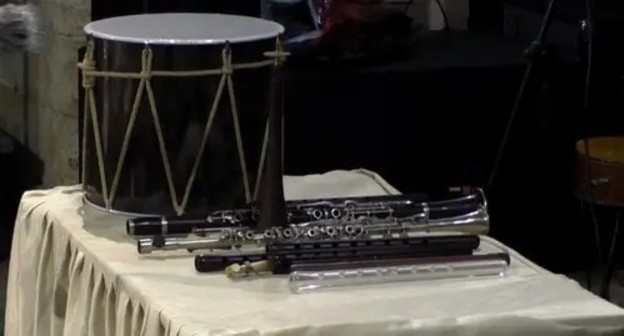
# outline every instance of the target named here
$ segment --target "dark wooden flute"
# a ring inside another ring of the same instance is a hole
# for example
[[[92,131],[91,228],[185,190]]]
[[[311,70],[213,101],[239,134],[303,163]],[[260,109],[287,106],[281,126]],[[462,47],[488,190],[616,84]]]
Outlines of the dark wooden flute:
[[[222,271],[232,264],[246,264],[264,261],[272,263],[272,272],[280,274],[290,269],[291,265],[296,264],[315,262],[329,263],[327,262],[386,260],[422,257],[471,255],[473,250],[479,246],[480,240],[478,235],[443,235],[437,236],[380,239],[340,240],[299,243],[274,241],[267,243],[264,251],[248,253],[222,253],[200,254],[195,257],[195,268],[200,273]]]

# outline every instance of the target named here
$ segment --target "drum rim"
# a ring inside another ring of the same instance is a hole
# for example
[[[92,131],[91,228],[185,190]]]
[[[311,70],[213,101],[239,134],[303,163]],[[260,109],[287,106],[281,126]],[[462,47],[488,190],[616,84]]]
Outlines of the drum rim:
[[[84,193],[82,198],[85,205],[105,214],[109,214],[130,217],[146,217],[150,216],[152,217],[163,216],[163,214],[153,213],[148,213],[132,212],[114,209],[115,208],[108,209],[104,206],[100,205],[89,199],[87,193]]]
[[[234,43],[255,42],[277,37],[285,32],[285,28],[275,21],[249,16],[215,13],[170,12],[172,13],[158,13],[140,14],[117,16],[90,22],[85,25],[83,29],[87,36],[117,42],[123,42],[136,44],[159,45],[218,45],[226,43]],[[110,22],[116,20],[130,20],[148,16],[173,16],[177,16],[228,17],[240,19],[252,20],[258,22],[263,22],[276,28],[271,32],[255,33],[252,35],[244,36],[228,39],[189,39],[180,39],[150,38],[145,39],[129,36],[123,36],[113,35],[93,29],[95,25],[99,25],[105,22]]]
[[[624,136],[610,135],[603,136],[589,137],[583,139],[577,140],[575,144],[575,150],[577,154],[582,157],[585,157],[585,145],[584,141],[587,140],[589,144],[590,161],[602,162],[604,163],[620,165],[624,164],[621,154],[613,156],[611,152],[610,154],[604,150],[605,146],[596,152],[596,147],[601,147],[610,143],[624,144]],[[616,149],[624,148],[623,146]]]

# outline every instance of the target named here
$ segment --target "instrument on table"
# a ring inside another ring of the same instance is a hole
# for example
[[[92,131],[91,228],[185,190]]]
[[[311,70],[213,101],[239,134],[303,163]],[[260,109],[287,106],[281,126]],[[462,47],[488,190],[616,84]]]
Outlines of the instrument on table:
[[[471,255],[473,250],[479,246],[480,238],[475,235],[451,235],[426,237],[354,240],[350,241],[338,240],[331,240],[320,242],[299,243],[283,242],[270,242],[266,244],[265,251],[239,254],[204,254],[195,256],[195,269],[200,272],[208,272],[221,271],[233,264],[242,264],[266,262],[271,264],[273,272],[280,274],[290,269],[293,264],[297,264],[313,262],[324,262],[349,261],[353,262],[370,260],[386,260],[434,256]]]
[[[580,198],[597,204],[613,206],[624,206],[624,137],[596,137],[581,140],[576,143],[576,166],[575,191]]]
[[[195,268],[197,272],[203,273],[224,271],[228,277],[273,274],[289,274],[289,284],[291,291],[298,293],[324,288],[400,281],[487,276],[504,276],[511,261],[510,255],[504,252],[484,254],[473,254],[473,250],[479,246],[480,240],[477,235],[449,235],[411,238],[407,239],[370,239],[351,241],[342,240],[302,243],[274,242],[267,243],[265,251],[246,253],[222,253],[202,254],[195,256]]]
[[[311,263],[295,264],[290,267],[289,286],[291,291],[295,293],[303,293],[328,288],[407,281],[457,278],[498,277],[505,276],[511,262],[509,254],[503,252],[478,255],[470,255],[384,260],[372,260],[352,262],[318,263]],[[244,267],[242,272],[249,272],[248,267]]]
[[[238,208],[256,200],[262,174],[263,158],[267,152],[270,85],[273,69],[283,56],[278,38],[285,30],[280,24],[257,18],[228,15],[196,13],[163,13],[116,17],[93,22],[85,26],[88,42],[84,61],[79,64],[83,77],[82,82],[85,92],[82,174],[86,202],[109,211],[146,215],[183,215],[204,214],[214,208]]]
[[[290,223],[285,227],[273,227],[263,231],[258,231],[252,218],[240,216],[233,212],[228,215],[226,220],[216,223],[200,220],[196,226],[188,225],[193,234],[186,237],[155,235],[157,236],[138,239],[137,246],[139,254],[146,254],[156,251],[178,250],[185,249],[190,251],[198,250],[228,249],[246,247],[258,247],[273,241],[305,242],[310,241],[322,242],[327,240],[344,239],[348,240],[361,239],[403,238],[430,231],[451,231],[478,234],[483,234],[489,232],[489,217],[486,200],[482,191],[478,189],[474,193],[460,198],[433,202],[415,202],[409,198],[401,199],[391,195],[389,201],[357,202],[346,200],[330,202],[325,201],[302,203],[299,209],[291,203],[289,207],[290,214],[299,214],[303,218],[312,220]],[[311,214],[321,214],[320,218],[316,218]],[[167,222],[168,232],[171,225]]]
[[[422,212],[427,197],[423,194],[372,196],[317,199],[290,200],[286,202],[288,223],[299,223],[325,219],[339,219],[364,215],[384,217],[391,214],[395,216],[403,210],[406,214]],[[214,211],[205,217],[152,216],[127,219],[126,228],[128,236],[170,235],[188,234],[225,225],[255,225],[260,212],[256,205],[252,204],[251,206],[239,209]],[[464,199],[458,199],[455,207],[469,207],[472,199],[477,197],[472,197]]]
[[[289,287],[295,294],[323,288],[401,281],[488,276],[504,276],[511,261],[508,253],[473,254],[480,244],[479,235],[460,234],[458,235],[430,235],[411,237],[402,236],[394,237],[365,237],[361,239],[328,239],[301,241],[270,240],[266,242],[264,250],[244,252],[240,251],[214,252],[195,255],[195,270],[200,273],[217,272],[224,271],[226,276],[231,277],[272,274],[279,275],[289,274]]]
[[[467,277],[495,275],[504,275],[510,263],[510,257],[508,253],[502,252],[477,255],[424,256],[411,258],[326,261],[302,261],[286,263],[276,263],[270,260],[229,264],[224,271],[228,277],[246,276],[252,274],[260,275],[268,273],[273,274],[290,274],[291,286],[302,287],[307,282],[317,283],[316,286],[325,281],[343,283],[340,285],[353,285],[366,282],[375,283],[403,280],[418,280],[442,278]],[[204,271],[197,262],[200,256],[196,256],[196,270],[201,273],[206,273],[211,271]],[[396,279],[387,279],[393,277]]]

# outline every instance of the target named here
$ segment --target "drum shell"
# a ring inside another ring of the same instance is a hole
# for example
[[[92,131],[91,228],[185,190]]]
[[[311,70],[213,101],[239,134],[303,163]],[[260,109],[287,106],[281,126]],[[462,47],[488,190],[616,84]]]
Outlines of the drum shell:
[[[217,91],[221,75],[196,77],[152,77],[150,81],[153,89],[156,106],[178,202],[182,200],[194,164],[198,156],[206,125]],[[129,141],[114,199],[109,210],[137,214],[175,214],[165,171],[164,160],[160,149],[154,119],[149,104],[147,92],[143,92],[136,118]],[[247,203],[227,85],[223,91],[192,186],[185,214],[204,214],[212,209],[239,207]],[[103,151],[106,182],[110,191],[128,127],[139,80],[122,78],[96,77],[94,89],[96,111]],[[267,117],[267,104],[270,68],[266,66],[260,68],[234,70],[232,77],[250,190],[253,195]],[[209,45],[150,45],[153,70],[186,71],[222,68],[224,44]],[[145,45],[90,37],[94,43],[94,58],[97,71],[126,72],[141,73],[141,58]],[[86,201],[100,207],[106,207],[102,189],[92,120],[88,120],[84,153],[85,167],[83,178]],[[275,39],[265,39],[252,42],[230,44],[232,64],[265,61],[264,52],[275,50]]]
[[[576,167],[575,172],[574,191],[579,198],[596,204],[610,206],[624,206],[624,163],[617,160],[606,160],[596,155],[597,150],[602,152],[607,151],[620,151],[624,150],[624,138],[620,139],[603,137],[601,138],[591,138],[587,140],[590,142],[589,160],[587,160],[583,139],[576,144],[575,163]],[[586,185],[591,193],[588,198]],[[589,174],[587,174],[587,168],[589,168]]]

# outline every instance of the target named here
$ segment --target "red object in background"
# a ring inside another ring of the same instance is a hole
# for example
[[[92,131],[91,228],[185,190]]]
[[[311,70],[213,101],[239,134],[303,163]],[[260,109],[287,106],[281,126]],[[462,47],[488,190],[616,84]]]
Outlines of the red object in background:
[[[336,26],[347,22],[356,23],[373,22],[380,19],[389,13],[388,12],[387,7],[380,1],[352,0],[320,0],[322,4],[320,7],[323,18],[322,21],[322,29],[325,33]]]
[[[383,0],[315,0],[315,10],[321,34],[312,42],[315,49],[314,53],[320,58],[337,60],[387,57],[395,52],[405,50],[405,45],[409,44],[412,29],[411,20],[403,11],[393,7]]]

